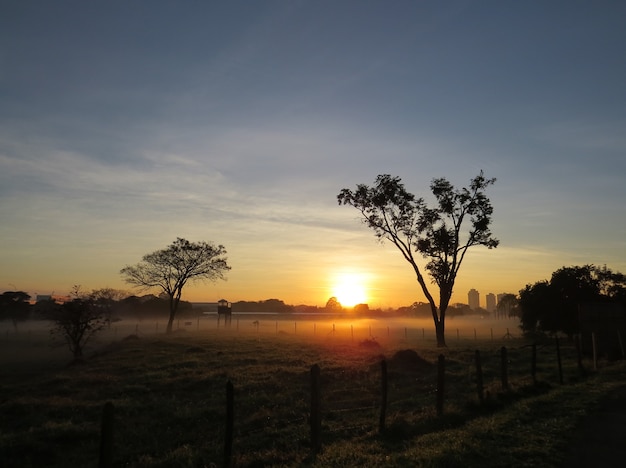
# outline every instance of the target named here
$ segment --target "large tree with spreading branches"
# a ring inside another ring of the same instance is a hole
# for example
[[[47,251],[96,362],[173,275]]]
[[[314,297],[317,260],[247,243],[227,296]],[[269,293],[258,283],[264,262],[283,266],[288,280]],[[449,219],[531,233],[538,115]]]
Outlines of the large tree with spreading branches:
[[[472,179],[469,186],[457,189],[445,178],[434,179],[430,186],[436,202],[431,208],[423,198],[419,198],[406,190],[400,178],[385,174],[378,176],[373,186],[358,184],[356,190],[342,189],[337,198],[339,205],[351,205],[360,211],[364,223],[373,230],[379,240],[388,241],[395,245],[412,268],[423,293],[429,302],[434,323],[438,347],[445,347],[445,317],[459,270],[468,250],[475,246],[484,246],[490,249],[498,246],[499,241],[493,237],[490,228],[493,210],[490,200],[485,194],[486,189],[495,182],[495,178],[487,179],[482,172]],[[424,276],[426,271],[439,290],[439,302],[435,301]],[[417,261],[420,256],[426,259],[426,263],[422,268]]]
[[[124,267],[120,272],[126,282],[144,290],[158,288],[169,298],[169,317],[166,332],[171,333],[173,324],[184,287],[189,281],[215,281],[219,279],[225,279],[225,272],[232,268],[227,264],[226,251],[224,246],[202,241],[198,242],[191,242],[182,238],[177,238],[172,244],[165,248],[146,255],[136,265]]]

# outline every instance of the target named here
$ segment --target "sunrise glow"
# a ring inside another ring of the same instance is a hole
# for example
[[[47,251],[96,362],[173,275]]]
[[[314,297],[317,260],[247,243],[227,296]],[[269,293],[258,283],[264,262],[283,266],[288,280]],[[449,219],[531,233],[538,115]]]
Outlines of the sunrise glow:
[[[364,275],[356,273],[342,273],[334,279],[332,289],[332,296],[336,297],[339,303],[345,307],[352,307],[358,304],[367,303],[368,299],[366,283],[367,283]]]

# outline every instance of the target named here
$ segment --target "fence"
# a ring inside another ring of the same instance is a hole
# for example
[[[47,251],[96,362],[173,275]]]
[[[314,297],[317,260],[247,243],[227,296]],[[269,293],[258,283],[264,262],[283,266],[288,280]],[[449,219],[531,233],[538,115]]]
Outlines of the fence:
[[[261,338],[279,334],[297,336],[309,339],[321,339],[334,338],[355,341],[372,338],[382,341],[435,341],[435,337],[432,319],[388,318],[365,319],[340,317],[330,318],[291,318],[287,315],[281,316],[262,315],[238,316],[234,315],[229,326],[210,316],[176,320],[173,327],[175,333],[196,333],[211,332],[236,335],[253,335]],[[488,339],[494,341],[518,336],[518,319],[502,320],[491,320],[488,325],[477,319],[458,320],[448,320],[447,340]],[[148,335],[165,332],[166,321],[151,321],[145,320],[140,322],[125,321],[112,323],[102,336],[116,338],[131,334]]]
[[[193,318],[182,318],[174,321],[173,330],[175,334],[217,334],[231,336],[252,336],[262,339],[278,335],[288,335],[308,340],[343,340],[357,343],[365,339],[373,339],[382,343],[399,342],[432,344],[436,342],[432,319],[422,319],[385,317],[372,319],[336,317],[329,318],[319,317],[291,317],[287,315],[242,315],[234,315],[230,326],[218,321],[216,316],[201,316]],[[452,343],[467,340],[490,340],[495,342],[520,336],[517,319],[509,320],[491,320],[487,323],[478,319],[466,319],[448,319],[447,340]],[[86,352],[104,343],[134,335],[144,337],[163,334],[168,322],[164,320],[124,320],[111,323],[88,344]],[[20,346],[30,343],[34,346],[41,346],[42,342],[50,340],[50,321],[25,321],[16,329],[7,322],[0,323],[0,343],[19,342]]]
[[[396,422],[407,412],[422,412],[424,416],[419,427],[412,429],[415,433],[427,432],[450,411],[457,414],[464,413],[466,418],[474,417],[487,404],[492,411],[494,404],[505,405],[513,399],[527,397],[528,391],[518,392],[520,388],[535,388],[539,391],[549,391],[550,383],[566,384],[566,375],[573,380],[585,377],[589,372],[583,365],[583,357],[578,339],[565,342],[557,337],[552,341],[498,347],[494,350],[468,352],[450,357],[440,354],[436,362],[427,362],[409,350],[397,353],[391,358],[378,361],[366,370],[334,369],[323,370],[315,363],[297,388],[299,393],[290,404],[288,413],[277,401],[273,408],[279,417],[265,416],[261,419],[250,419],[245,408],[238,407],[235,387],[230,380],[226,382],[224,420],[221,437],[223,444],[223,466],[230,466],[235,458],[256,449],[249,441],[253,434],[262,434],[261,439],[275,441],[287,434],[294,435],[303,450],[307,449],[313,457],[319,452],[326,441],[361,433],[365,434],[375,432],[383,434]],[[100,467],[110,467],[114,459],[113,433],[115,429],[113,405],[109,401],[103,408],[100,451]],[[468,414],[468,401],[476,413]],[[597,355],[592,362],[595,370],[598,366]],[[421,385],[414,385],[417,379],[422,379]],[[421,388],[421,394],[414,394],[417,388]]]

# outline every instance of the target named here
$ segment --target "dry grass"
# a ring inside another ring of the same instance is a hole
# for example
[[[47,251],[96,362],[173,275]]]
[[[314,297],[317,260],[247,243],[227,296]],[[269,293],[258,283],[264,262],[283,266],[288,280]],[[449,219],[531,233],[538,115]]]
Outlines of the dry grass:
[[[241,466],[556,466],[562,459],[572,428],[618,381],[615,364],[584,380],[579,375],[572,346],[563,345],[565,385],[559,385],[554,351],[549,343],[539,349],[538,385],[533,385],[530,376],[530,351],[523,340],[456,340],[444,352],[446,359],[446,405],[443,417],[435,416],[436,362],[440,350],[424,342],[349,337],[318,333],[316,337],[282,333],[260,335],[212,330],[167,337],[156,335],[116,341],[102,347],[82,365],[70,366],[46,354],[47,348],[32,341],[23,349],[38,350],[40,358],[32,354],[30,367],[20,358],[0,371],[0,465],[8,467],[51,466],[97,466],[101,410],[107,400],[115,404],[115,465],[133,467],[220,466],[222,462],[226,382],[230,380],[235,386],[235,432],[233,465]],[[314,459],[309,456],[309,369],[315,363],[322,369],[323,451]],[[389,404],[386,433],[377,432],[380,394],[380,361],[384,356],[389,362]],[[486,403],[479,405],[475,387],[474,350],[482,351]],[[500,346],[508,346],[510,390],[502,392],[500,380]],[[396,353],[411,348],[415,353]]]

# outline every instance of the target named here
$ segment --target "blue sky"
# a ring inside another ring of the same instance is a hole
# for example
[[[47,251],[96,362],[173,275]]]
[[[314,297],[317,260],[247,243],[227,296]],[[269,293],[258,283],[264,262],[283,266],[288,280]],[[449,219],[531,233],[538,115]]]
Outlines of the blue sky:
[[[371,306],[402,305],[423,299],[410,268],[391,246],[381,246],[358,220],[355,209],[337,206],[336,195],[343,188],[371,182],[381,173],[399,175],[412,193],[427,196],[430,179],[442,176],[461,187],[481,170],[498,181],[488,193],[495,207],[493,232],[501,242],[499,249],[472,251],[458,280],[454,299],[465,303],[470,287],[485,293],[516,292],[526,284],[544,279],[561,266],[593,263],[626,272],[626,3],[615,1],[341,1],[183,1],[89,2],[3,1],[0,24],[0,289],[23,289],[32,293],[67,292],[74,283],[86,288],[125,287],[118,270],[179,237],[225,244],[233,268],[225,282],[188,288],[188,300],[257,300],[275,297],[290,303],[325,304],[340,273],[357,272],[368,285]]]

